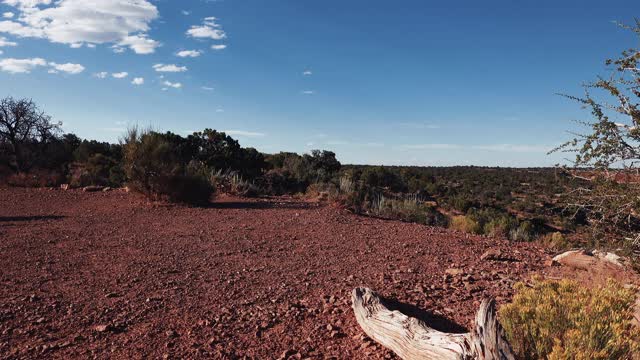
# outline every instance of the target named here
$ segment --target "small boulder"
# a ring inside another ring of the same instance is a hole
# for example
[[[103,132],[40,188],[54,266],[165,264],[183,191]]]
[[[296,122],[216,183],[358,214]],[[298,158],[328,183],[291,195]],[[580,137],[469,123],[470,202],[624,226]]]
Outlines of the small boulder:
[[[501,250],[497,249],[490,249],[483,253],[480,258],[482,261],[491,260],[499,260],[503,259],[503,254]]]

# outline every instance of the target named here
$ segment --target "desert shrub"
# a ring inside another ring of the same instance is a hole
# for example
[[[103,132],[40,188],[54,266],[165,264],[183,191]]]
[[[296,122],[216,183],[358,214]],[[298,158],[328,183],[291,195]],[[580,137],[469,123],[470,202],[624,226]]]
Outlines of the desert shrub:
[[[541,237],[540,241],[543,245],[555,250],[563,250],[569,248],[570,246],[569,242],[562,233],[558,232],[555,232],[544,235],[546,236]]]
[[[522,283],[517,284],[513,302],[502,307],[499,313],[499,318],[516,353],[523,359],[631,359],[640,352],[640,331],[632,324],[635,299],[635,293],[612,280],[602,287],[596,288],[586,288],[571,280],[553,281],[544,281],[540,279],[534,279],[533,285],[529,287]]]
[[[339,191],[338,186],[332,183],[318,182],[319,183],[314,183],[308,186],[305,193],[306,197],[311,198],[320,198],[333,201],[338,199],[339,195]]]
[[[448,226],[448,218],[431,206],[426,204],[416,195],[406,195],[398,197],[386,196],[381,193],[375,193],[371,196],[369,195],[366,197],[371,199],[367,206],[366,210],[370,215],[390,219],[396,219],[408,222],[418,223],[433,226]]]
[[[481,234],[482,228],[478,222],[467,216],[454,216],[450,222],[450,228],[456,230],[472,234]]]
[[[224,192],[235,195],[247,197],[254,197],[263,193],[262,189],[252,181],[245,179],[238,173],[234,171],[223,171],[219,170],[212,173],[210,177],[213,186],[224,191]]]
[[[341,194],[349,194],[355,191],[355,184],[351,177],[342,175],[344,176],[340,177],[338,189]]]
[[[35,188],[44,187],[55,187],[64,183],[65,177],[60,172],[46,169],[33,169],[29,172],[23,172],[11,174],[6,177],[5,182],[7,185],[15,187]]]
[[[193,204],[200,204],[207,203],[214,191],[207,173],[206,167],[197,161],[190,161],[179,148],[175,141],[165,135],[150,131],[140,132],[134,129],[129,131],[124,142],[123,151],[124,169],[131,188],[155,199],[166,199],[176,202],[183,202]]]
[[[483,233],[487,235],[497,237],[508,236],[511,231],[518,226],[518,221],[514,217],[508,216],[500,216],[490,220],[484,224],[483,229]]]
[[[297,193],[304,190],[305,186],[293,177],[288,171],[279,168],[277,169],[272,169],[268,171],[261,177],[257,179],[260,188],[262,188],[265,193],[273,195],[283,195],[289,193]]]
[[[328,151],[313,150],[310,154],[299,155],[295,153],[282,152],[277,154],[271,155],[266,158],[266,162],[275,170],[279,170],[282,174],[286,174],[301,186],[295,186],[295,191],[300,190],[305,191],[307,186],[314,183],[327,183],[332,181],[342,166],[336,158],[335,153]]]
[[[532,241],[537,237],[535,227],[531,221],[523,221],[516,228],[512,229],[509,233],[509,239],[513,241],[517,241],[524,242]]]

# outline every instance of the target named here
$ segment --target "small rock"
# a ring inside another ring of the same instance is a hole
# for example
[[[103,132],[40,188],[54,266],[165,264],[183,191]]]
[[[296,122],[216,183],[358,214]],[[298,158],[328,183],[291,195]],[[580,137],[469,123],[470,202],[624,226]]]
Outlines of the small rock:
[[[108,325],[98,325],[94,327],[94,330],[99,333],[103,333],[109,331],[111,327]]]
[[[445,274],[453,276],[457,276],[465,274],[464,273],[464,271],[462,269],[458,268],[450,268],[445,270]]]
[[[481,255],[480,259],[484,261],[487,260],[499,260],[501,259],[503,254],[501,253],[503,252],[498,249],[490,249]]]

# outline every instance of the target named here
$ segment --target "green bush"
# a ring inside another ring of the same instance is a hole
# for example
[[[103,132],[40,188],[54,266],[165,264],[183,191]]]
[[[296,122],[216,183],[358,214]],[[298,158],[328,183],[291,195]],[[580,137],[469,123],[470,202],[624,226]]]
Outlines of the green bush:
[[[637,359],[640,352],[640,330],[632,323],[635,299],[635,292],[611,280],[605,286],[596,288],[586,288],[571,280],[553,281],[534,280],[533,286],[529,287],[522,283],[517,284],[513,302],[502,307],[499,313],[499,319],[515,352],[523,359],[603,359]]]
[[[456,230],[472,234],[481,234],[482,228],[478,222],[467,216],[454,216],[450,222],[450,228]]]
[[[128,134],[123,146],[124,169],[131,188],[144,194],[153,199],[166,199],[173,202],[182,202],[192,204],[203,204],[208,203],[214,190],[208,177],[206,167],[185,157],[173,140],[165,135],[150,131],[142,132],[131,130]]]

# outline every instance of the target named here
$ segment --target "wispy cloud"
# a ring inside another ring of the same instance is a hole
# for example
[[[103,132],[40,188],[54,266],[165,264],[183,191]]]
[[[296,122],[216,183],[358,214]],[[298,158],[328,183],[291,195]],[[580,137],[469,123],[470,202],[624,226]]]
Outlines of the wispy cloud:
[[[227,48],[227,45],[221,44],[216,44],[211,46],[211,49],[214,50],[218,51],[223,50]]]
[[[401,123],[397,123],[397,126],[414,129],[441,129],[441,125],[431,123],[421,122],[399,122]]]
[[[550,150],[556,146],[550,145],[534,145],[520,144],[522,145],[514,144],[490,144],[488,145],[476,145],[472,146],[473,149],[478,150],[500,152],[532,153],[546,153]]]
[[[310,70],[305,70],[303,73],[304,76],[309,76],[313,75],[313,72]]]
[[[199,57],[202,53],[201,51],[197,50],[184,50],[176,53],[176,56],[185,58],[186,57],[194,58]]]
[[[405,145],[399,146],[403,149],[410,150],[447,150],[458,149],[462,148],[461,146],[456,144],[438,143],[431,143],[427,144],[421,144]]]
[[[314,90],[307,90],[300,92],[305,95],[312,95],[316,94],[316,91]]]
[[[112,77],[119,79],[122,79],[127,77],[129,75],[128,72],[119,72],[118,73],[114,73],[113,72]]]
[[[420,144],[402,145],[398,148],[405,150],[458,150],[481,151],[499,152],[522,153],[546,153],[555,146],[551,145],[540,145],[518,144],[492,144],[470,145],[443,143],[429,143],[427,144]]]
[[[144,78],[140,77],[137,77],[132,80],[132,84],[138,86],[143,85],[145,81]]]
[[[208,17],[203,20],[203,25],[194,25],[187,31],[187,35],[191,37],[198,38],[210,39],[215,40],[221,40],[226,38],[227,36],[221,25],[217,23],[218,18],[212,17]]]
[[[0,60],[0,71],[7,72],[13,74],[30,73],[34,69],[38,67],[43,67],[47,65],[46,59],[39,58],[17,59],[11,58],[8,58]]]
[[[163,84],[165,86],[168,88],[173,88],[178,89],[182,88],[183,85],[181,83],[177,82],[164,81]]]
[[[0,37],[0,47],[7,47],[11,46],[11,47],[19,45],[15,42],[13,42],[8,40],[4,37]]]
[[[51,73],[55,73],[62,72],[69,74],[77,74],[82,73],[85,69],[85,67],[79,64],[68,63],[62,64],[58,64],[54,62],[52,62],[48,65],[52,68],[48,71]]]
[[[165,72],[174,73],[181,72],[185,72],[189,69],[185,66],[180,66],[173,64],[165,64],[159,63],[161,64],[157,64],[153,65],[153,69],[157,72]]]
[[[259,137],[264,137],[267,135],[266,134],[258,132],[247,131],[241,130],[224,130],[224,131],[227,135],[234,136],[250,137],[254,138]]]

